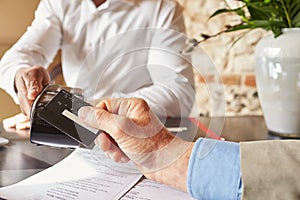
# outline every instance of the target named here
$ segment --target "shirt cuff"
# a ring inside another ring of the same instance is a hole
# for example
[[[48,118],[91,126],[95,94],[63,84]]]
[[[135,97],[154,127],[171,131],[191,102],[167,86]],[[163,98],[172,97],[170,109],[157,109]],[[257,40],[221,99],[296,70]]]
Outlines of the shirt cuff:
[[[190,158],[188,170],[187,185],[189,194],[194,198],[203,200],[224,199],[229,199],[231,200],[240,199],[242,188],[240,165],[240,154],[239,143],[227,142],[219,140],[205,139],[198,139],[195,144]]]

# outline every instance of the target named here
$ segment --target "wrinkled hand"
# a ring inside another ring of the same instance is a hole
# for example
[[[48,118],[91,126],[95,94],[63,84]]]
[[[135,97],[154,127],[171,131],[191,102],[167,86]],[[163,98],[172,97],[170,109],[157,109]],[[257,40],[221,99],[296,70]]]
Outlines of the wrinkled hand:
[[[19,69],[16,74],[15,79],[15,87],[17,91],[20,107],[23,113],[27,116],[29,116],[32,103],[45,86],[49,84],[50,80],[50,78],[49,74],[46,69],[40,66],[33,66],[35,67],[23,68]]]
[[[174,145],[180,148],[177,141],[180,140],[170,133],[167,130],[152,111],[144,100],[135,98],[136,99],[119,99],[105,100],[99,103],[96,108],[88,107],[82,107],[79,111],[79,116],[88,124],[105,132],[97,137],[96,142],[104,152],[106,152],[114,161],[121,162],[127,161],[129,157],[142,171],[155,170],[169,164],[177,158],[178,153],[171,150]],[[118,146],[115,145],[112,139],[116,142]],[[174,155],[173,157],[168,155],[170,154]]]
[[[105,134],[100,134],[96,140],[101,149],[116,161],[126,161],[128,158],[133,161],[142,173],[149,179],[163,183],[187,192],[186,184],[189,159],[193,148],[193,142],[184,141],[168,132],[168,131],[151,110],[144,100],[134,98],[132,99],[119,99],[105,100],[99,103],[96,108],[88,107],[82,107],[79,111],[79,116],[88,124],[96,128],[103,130]],[[113,143],[111,137],[116,142],[118,146]]]

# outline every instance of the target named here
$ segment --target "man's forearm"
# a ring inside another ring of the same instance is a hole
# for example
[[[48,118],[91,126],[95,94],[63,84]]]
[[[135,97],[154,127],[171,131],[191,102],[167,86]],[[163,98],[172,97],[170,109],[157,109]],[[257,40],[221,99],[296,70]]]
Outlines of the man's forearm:
[[[187,190],[187,177],[188,165],[190,157],[193,147],[194,143],[190,143],[182,140],[183,146],[187,147],[184,153],[180,155],[180,153],[178,154],[178,158],[172,163],[155,172],[145,174],[146,177],[150,179],[170,186],[186,192]],[[178,145],[179,148],[181,148],[181,145]]]

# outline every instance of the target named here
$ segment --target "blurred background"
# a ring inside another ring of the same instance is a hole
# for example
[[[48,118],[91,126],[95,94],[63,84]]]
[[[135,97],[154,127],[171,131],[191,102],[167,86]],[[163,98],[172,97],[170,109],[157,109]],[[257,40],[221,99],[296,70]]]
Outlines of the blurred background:
[[[266,33],[261,30],[255,30],[246,34],[243,32],[227,33],[208,40],[199,45],[209,57],[216,68],[224,85],[225,92],[226,110],[223,114],[227,116],[246,115],[262,115],[255,83],[254,66],[254,59],[253,54],[255,45]],[[214,34],[223,29],[226,24],[231,23],[237,23],[235,16],[226,14],[209,20],[209,16],[216,10],[225,6],[225,2],[218,0],[177,0],[184,8],[183,13],[188,37],[201,40],[200,33],[210,34]],[[39,0],[0,0],[0,59],[5,51],[11,47],[24,32],[33,19],[34,11],[38,4]],[[201,73],[196,72],[195,75],[197,103],[199,110],[199,114],[205,116],[220,115],[215,111],[218,105],[211,103],[211,96],[218,93],[218,91],[209,91],[206,84],[214,84],[213,73],[204,63],[198,62]],[[7,117],[11,116],[20,112],[19,108],[7,94],[0,88],[0,121]],[[50,68],[52,69],[59,64],[59,54]],[[227,3],[235,6],[234,0],[228,0]],[[233,45],[231,43],[239,37],[242,38]],[[198,56],[195,50],[193,57]],[[64,81],[59,77],[58,82]]]
[[[19,38],[26,30],[27,26],[29,26],[34,16],[34,12],[40,0],[28,0],[24,1],[20,0],[0,0],[0,28],[1,26],[0,33],[0,60],[3,55]],[[12,99],[4,90],[0,89],[0,122],[5,118],[12,116],[20,112],[19,106],[15,104],[15,103]],[[51,69],[55,68],[59,63],[59,54],[55,59],[50,68]],[[58,81],[62,82],[61,77],[57,77]]]
[[[12,44],[14,44],[26,29],[26,28],[30,23],[33,18],[35,8],[37,7],[38,0],[28,0],[24,1],[20,0],[0,0],[0,28],[1,26],[0,33],[0,59],[6,50],[10,48]],[[18,106],[14,102],[9,95],[8,95],[0,88],[0,122],[4,118],[15,114],[20,112]]]

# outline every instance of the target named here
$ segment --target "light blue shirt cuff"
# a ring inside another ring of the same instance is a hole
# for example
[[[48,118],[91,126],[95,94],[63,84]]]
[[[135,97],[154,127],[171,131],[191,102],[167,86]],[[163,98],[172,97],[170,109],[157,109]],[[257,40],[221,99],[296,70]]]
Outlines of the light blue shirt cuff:
[[[240,152],[239,143],[228,142],[219,140],[206,139],[202,138],[197,140],[195,144],[190,158],[188,171],[187,184],[189,194],[194,198],[204,200],[233,200],[240,199],[242,188],[240,165]]]

